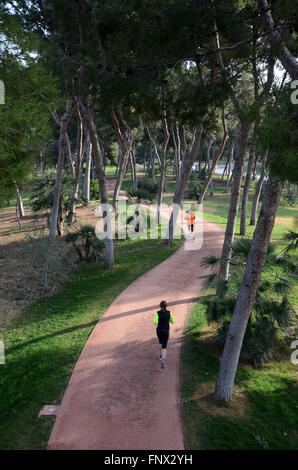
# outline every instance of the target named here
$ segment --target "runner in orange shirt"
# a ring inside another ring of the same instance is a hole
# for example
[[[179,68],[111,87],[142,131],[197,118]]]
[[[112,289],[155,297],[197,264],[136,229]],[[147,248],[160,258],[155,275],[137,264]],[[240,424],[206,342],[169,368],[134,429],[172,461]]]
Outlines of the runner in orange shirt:
[[[192,210],[188,210],[186,214],[186,215],[185,219],[187,220],[187,224],[189,232],[190,232],[191,238],[193,237],[194,226],[195,222],[195,215],[190,211]]]

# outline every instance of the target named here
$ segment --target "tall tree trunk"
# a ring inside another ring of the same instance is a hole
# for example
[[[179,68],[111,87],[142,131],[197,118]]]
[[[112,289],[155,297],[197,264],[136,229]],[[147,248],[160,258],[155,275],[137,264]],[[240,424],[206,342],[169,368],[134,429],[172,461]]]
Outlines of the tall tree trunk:
[[[249,156],[245,181],[242,197],[241,212],[240,231],[240,235],[245,236],[246,234],[246,227],[247,207],[248,195],[250,186],[252,173],[252,169],[255,157],[255,146],[254,144],[250,146],[249,152]]]
[[[251,248],[248,257],[245,273],[238,294],[223,353],[220,360],[220,367],[214,392],[214,398],[218,400],[227,401],[231,399],[234,385],[234,381],[240,354],[244,336],[255,298],[265,260],[279,202],[282,188],[282,184],[279,178],[272,178],[268,182],[260,214],[254,234]]]
[[[210,146],[208,146],[207,155],[208,172],[209,174],[211,169],[210,160],[210,156],[211,148],[213,143],[210,139]],[[209,186],[209,190],[210,196],[213,196],[213,186],[212,175],[210,181]],[[213,154],[213,160],[214,162],[215,154],[215,147],[214,145]]]
[[[69,216],[70,222],[74,222],[75,218],[76,201],[78,197],[80,178],[82,162],[83,154],[83,122],[80,111],[78,103],[76,98],[75,103],[75,111],[77,123],[77,136],[76,157],[75,178],[74,185],[71,196],[71,203],[69,212]]]
[[[252,171],[252,181],[255,181],[256,179],[257,167],[258,159],[258,155],[256,154]]]
[[[163,121],[162,119],[163,127],[163,144],[161,153],[160,158],[160,178],[158,188],[157,205],[158,203],[157,212],[157,224],[161,223],[160,222],[160,212],[163,196],[165,183],[166,173],[166,153],[170,135],[168,130],[168,126],[167,121],[165,107],[163,110]]]
[[[174,165],[176,178],[176,182],[178,183],[181,175],[181,144],[179,132],[179,126],[177,121],[174,128],[174,125],[172,125],[172,137],[174,145]]]
[[[66,149],[67,153],[68,161],[70,167],[72,178],[75,178],[75,168],[72,156],[71,147],[67,131],[66,133]],[[56,111],[55,110],[52,114],[54,118],[55,121],[59,127],[60,128],[61,127],[61,123]]]
[[[224,178],[225,174],[226,174],[228,167],[228,160],[227,158],[225,165],[222,175],[221,179],[223,182]]]
[[[119,142],[119,140],[117,144],[118,148],[118,156],[116,165],[116,169],[114,175],[115,178],[117,178],[120,164],[121,164],[121,160],[122,156],[121,147]]]
[[[150,176],[147,173],[147,169],[146,165],[147,161],[147,150],[144,151],[143,162],[143,171],[145,175],[146,176]]]
[[[126,130],[123,135],[120,128],[119,122],[113,109],[112,114],[112,119],[117,133],[119,145],[121,152],[121,158],[119,162],[119,167],[115,186],[114,190],[113,201],[113,205],[116,209],[116,204],[119,196],[119,192],[125,175],[131,151],[135,140],[140,137],[143,132],[143,125],[141,116],[139,116],[140,122],[140,126],[138,134],[133,134],[132,130],[124,119],[121,110],[119,110],[120,115],[122,122],[125,126]]]
[[[16,188],[17,196],[17,205],[20,218],[23,218],[25,215],[24,210],[22,197],[18,187]]]
[[[89,109],[87,109],[82,106],[84,110],[84,116],[88,129],[92,146],[94,159],[99,186],[100,200],[102,205],[109,203],[106,181],[106,176],[104,168],[104,160],[102,155],[100,146],[99,139],[96,128],[92,111]],[[103,216],[106,220],[104,227],[104,232],[106,233],[105,242],[105,246],[104,269],[111,269],[114,265],[114,253],[113,240],[111,235],[112,233],[111,220],[109,211],[102,210]]]
[[[131,170],[132,176],[132,187],[133,191],[136,191],[137,189],[137,184],[136,167],[135,155],[133,149],[133,147],[130,153]]]
[[[154,153],[152,146],[153,148],[151,141],[150,143],[150,159],[152,167],[151,166],[152,183],[155,184],[155,175],[156,177],[155,170],[155,151]]]
[[[40,152],[40,170],[42,178],[44,175],[44,168],[45,168],[43,156],[43,152],[41,150]]]
[[[131,144],[128,144],[123,153],[122,156],[118,170],[118,172],[114,190],[113,201],[113,205],[115,209],[116,205],[116,204],[119,197],[119,193],[127,170],[127,167],[131,151]]]
[[[265,177],[266,169],[266,165],[268,153],[267,149],[263,157],[261,173],[256,185],[255,192],[252,204],[252,209],[251,214],[250,225],[254,226],[256,223],[256,217],[259,200],[261,192]]]
[[[214,172],[216,166],[222,154],[225,147],[226,141],[228,136],[225,124],[224,113],[222,110],[222,121],[224,133],[221,145],[217,155],[213,160],[213,162],[207,178],[204,184],[203,188],[201,192],[198,200],[198,204],[202,203],[204,199]]]
[[[231,193],[230,205],[223,246],[219,271],[219,281],[227,281],[229,272],[229,262],[231,258],[231,247],[234,240],[235,228],[238,211],[242,178],[244,160],[251,123],[242,117],[240,120],[240,134],[238,143],[237,154],[235,160],[233,181]]]
[[[177,185],[175,194],[173,200],[174,204],[180,205],[183,198],[186,186],[191,170],[193,164],[198,152],[200,145],[203,133],[203,127],[200,123],[195,129],[190,150],[188,157],[184,159],[181,169],[181,176],[178,184]],[[168,232],[166,242],[167,245],[171,245],[173,241],[175,226],[176,226],[177,214],[172,211],[171,216],[169,222]]]
[[[228,193],[229,189],[230,180],[230,176],[231,166],[233,161],[234,149],[234,142],[231,142],[230,147],[229,158],[228,162],[227,177],[226,184],[226,188],[225,192]]]
[[[88,205],[90,201],[90,173],[91,169],[92,153],[92,145],[89,134],[88,135],[87,140],[88,138],[86,157],[86,168],[84,177],[83,188],[83,194],[85,200]]]
[[[56,177],[54,192],[53,205],[51,215],[51,219],[49,233],[49,240],[50,242],[55,239],[56,235],[58,216],[60,200],[61,187],[65,153],[67,142],[66,143],[67,137],[67,127],[70,117],[71,103],[68,99],[67,107],[66,111],[62,118],[60,122],[60,129],[59,150]]]
[[[280,34],[277,29],[272,16],[267,0],[257,0],[258,8],[263,24],[265,30],[268,36],[267,36],[273,50],[285,69],[290,75],[292,80],[298,80],[298,63],[295,57],[289,50],[283,42]]]

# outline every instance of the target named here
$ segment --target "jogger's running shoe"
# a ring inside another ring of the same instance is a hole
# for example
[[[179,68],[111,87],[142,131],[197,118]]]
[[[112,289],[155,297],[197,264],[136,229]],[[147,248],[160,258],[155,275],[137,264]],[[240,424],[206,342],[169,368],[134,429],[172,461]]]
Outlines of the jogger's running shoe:
[[[164,369],[165,367],[165,360],[163,359],[161,359],[161,368]]]

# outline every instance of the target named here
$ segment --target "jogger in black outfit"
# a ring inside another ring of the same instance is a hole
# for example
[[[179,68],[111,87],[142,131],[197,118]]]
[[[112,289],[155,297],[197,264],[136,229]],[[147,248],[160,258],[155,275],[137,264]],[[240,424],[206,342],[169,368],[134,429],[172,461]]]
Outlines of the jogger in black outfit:
[[[153,323],[157,326],[156,331],[159,341],[161,345],[161,350],[159,358],[161,362],[161,368],[165,368],[165,361],[167,344],[169,336],[169,332],[170,328],[169,324],[170,322],[174,324],[174,320],[171,312],[167,310],[167,303],[163,300],[160,304],[161,309],[156,314]]]

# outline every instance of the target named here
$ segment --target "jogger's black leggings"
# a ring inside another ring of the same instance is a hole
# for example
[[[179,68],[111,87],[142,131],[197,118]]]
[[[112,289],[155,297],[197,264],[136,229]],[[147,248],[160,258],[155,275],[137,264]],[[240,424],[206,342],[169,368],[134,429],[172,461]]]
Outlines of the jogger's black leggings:
[[[156,331],[159,341],[159,342],[162,346],[162,349],[165,349],[167,346],[167,344],[169,336],[169,329],[161,329],[157,327]]]

